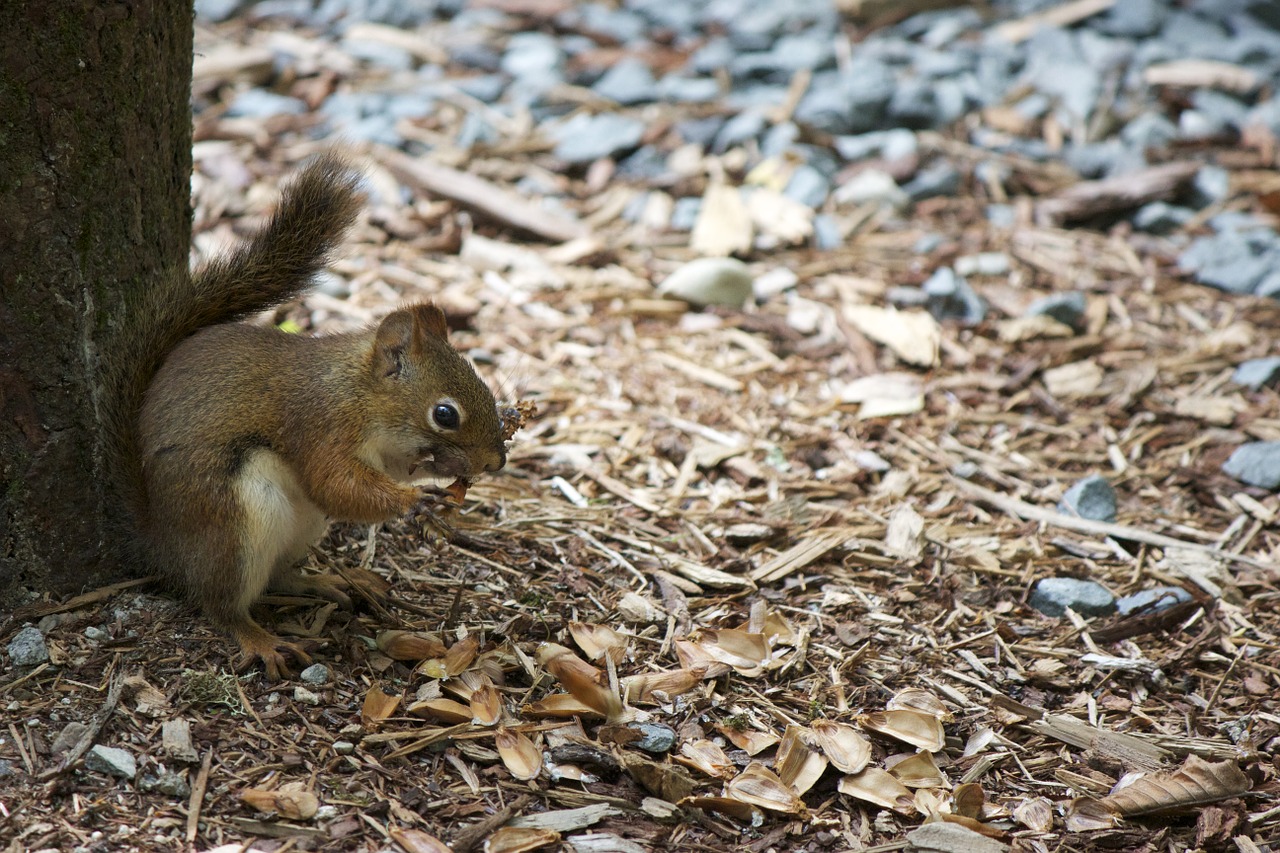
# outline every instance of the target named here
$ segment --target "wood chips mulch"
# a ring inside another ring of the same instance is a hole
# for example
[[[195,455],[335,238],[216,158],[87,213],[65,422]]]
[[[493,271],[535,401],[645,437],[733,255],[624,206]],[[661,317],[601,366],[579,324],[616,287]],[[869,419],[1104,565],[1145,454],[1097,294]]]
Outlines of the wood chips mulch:
[[[850,236],[841,250],[817,253],[768,215],[754,226],[777,247],[746,254],[754,273],[782,284],[747,310],[699,310],[655,296],[654,283],[696,255],[687,233],[658,232],[619,217],[636,188],[599,172],[564,175],[528,140],[468,156],[444,145],[460,111],[445,108],[416,131],[443,144],[438,163],[470,174],[472,195],[450,191],[453,173],[418,174],[395,152],[368,151],[373,187],[402,179],[418,199],[411,207],[374,204],[335,270],[353,285],[349,299],[316,293],[287,318],[321,331],[364,323],[405,299],[437,298],[460,328],[455,338],[507,400],[535,400],[540,413],[514,439],[507,471],[474,484],[443,548],[408,521],[373,530],[337,527],[313,556],[316,567],[389,580],[390,600],[362,602],[353,614],[311,601],[276,602],[267,624],[315,640],[324,683],[266,683],[256,670],[234,678],[231,644],[173,601],[144,586],[65,603],[37,600],[21,617],[46,629],[53,661],[28,671],[7,667],[0,685],[0,834],[13,850],[387,849],[518,850],[1263,850],[1280,838],[1275,751],[1280,736],[1276,497],[1227,478],[1218,467],[1242,441],[1280,438],[1276,390],[1244,390],[1228,380],[1240,360],[1276,353],[1277,303],[1225,295],[1179,278],[1167,243],[1103,227],[1064,230],[1037,223],[1030,203],[1016,228],[995,230],[983,220],[984,186],[922,204],[905,221],[860,208],[834,211]],[[198,247],[250,229],[276,179],[318,148],[286,124],[266,131],[210,117],[197,124]],[[921,311],[883,312],[887,287],[921,282],[935,267],[978,252],[1006,252],[1011,273],[970,279],[995,310],[980,326],[936,325]],[[1119,595],[1161,585],[1185,588],[1189,603],[1131,616],[1046,618],[1025,602],[1038,578],[1092,578]],[[564,189],[583,237],[538,241],[500,194],[525,175]],[[1068,485],[1102,473],[1120,495],[1116,524],[1081,521],[1056,509]],[[1076,288],[1089,292],[1083,329],[1017,319],[1033,298]],[[120,780],[53,749],[69,722],[83,723],[56,747],[119,746],[137,759],[137,779]],[[681,194],[744,181],[743,160],[693,158]],[[1258,209],[1248,171],[1240,170],[1232,208]],[[232,163],[254,175],[249,192],[225,186]],[[948,240],[925,257],[912,248],[934,231]],[[963,162],[964,146],[939,136],[936,149]]]

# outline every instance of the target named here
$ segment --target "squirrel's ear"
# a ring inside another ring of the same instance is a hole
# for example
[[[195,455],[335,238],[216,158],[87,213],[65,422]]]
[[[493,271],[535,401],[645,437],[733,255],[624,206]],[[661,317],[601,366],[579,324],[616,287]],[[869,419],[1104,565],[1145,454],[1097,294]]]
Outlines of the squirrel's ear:
[[[447,339],[448,329],[446,317],[441,309],[433,303],[423,303],[413,306],[408,310],[413,312],[415,322],[424,333],[443,339]]]
[[[399,375],[403,368],[405,355],[412,343],[415,330],[415,318],[409,311],[402,309],[393,312],[383,319],[376,331],[373,353],[373,367],[375,375],[382,377],[393,377]]]

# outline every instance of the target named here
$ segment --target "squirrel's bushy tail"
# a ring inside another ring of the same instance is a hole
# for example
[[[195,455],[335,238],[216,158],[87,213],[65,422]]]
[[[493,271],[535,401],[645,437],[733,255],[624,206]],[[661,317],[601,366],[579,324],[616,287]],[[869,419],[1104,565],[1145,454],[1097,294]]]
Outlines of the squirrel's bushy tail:
[[[164,280],[140,287],[115,331],[111,351],[101,357],[106,370],[103,404],[105,409],[107,468],[111,481],[125,489],[124,499],[135,514],[146,506],[137,424],[147,387],[170,351],[191,334],[208,326],[241,319],[283,303],[303,293],[343,239],[361,206],[361,173],[340,155],[329,153],[314,160],[285,186],[281,203],[264,228],[243,244],[190,272],[184,267]]]

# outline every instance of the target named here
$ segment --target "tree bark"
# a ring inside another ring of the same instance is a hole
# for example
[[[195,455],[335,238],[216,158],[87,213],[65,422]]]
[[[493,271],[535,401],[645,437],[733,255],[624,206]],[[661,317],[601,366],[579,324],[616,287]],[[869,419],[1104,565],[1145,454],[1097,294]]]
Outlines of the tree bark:
[[[113,540],[123,529],[124,506],[105,471],[103,366],[112,357],[113,339],[128,329],[124,297],[188,263],[190,227],[192,0],[9,0],[0,3],[0,306],[0,603],[22,582],[42,589],[69,591],[125,572]]]

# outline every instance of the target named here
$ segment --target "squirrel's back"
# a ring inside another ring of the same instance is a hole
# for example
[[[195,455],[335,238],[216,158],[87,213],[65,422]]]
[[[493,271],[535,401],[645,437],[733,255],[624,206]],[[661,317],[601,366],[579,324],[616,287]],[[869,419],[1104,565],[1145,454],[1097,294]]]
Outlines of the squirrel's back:
[[[281,203],[265,227],[242,245],[191,272],[184,269],[137,289],[128,307],[115,351],[104,355],[108,429],[108,473],[126,491],[122,496],[135,516],[145,511],[146,495],[142,472],[138,420],[147,388],[167,356],[179,343],[203,328],[248,317],[288,301],[304,292],[347,232],[362,204],[358,188],[362,175],[340,155],[324,154],[305,167],[284,189]]]

